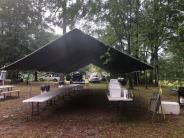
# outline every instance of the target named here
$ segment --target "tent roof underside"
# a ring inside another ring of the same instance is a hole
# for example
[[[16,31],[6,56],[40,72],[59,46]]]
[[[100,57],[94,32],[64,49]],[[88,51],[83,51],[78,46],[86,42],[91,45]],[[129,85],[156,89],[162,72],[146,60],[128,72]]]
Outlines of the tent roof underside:
[[[151,66],[138,60],[137,59],[119,51],[109,46],[108,46],[92,37],[83,33],[83,32],[77,29],[74,29],[68,33],[39,49],[27,56],[3,68],[7,70],[33,70],[51,72],[58,72],[69,73],[77,70],[82,67],[91,63],[100,67],[110,72],[122,73],[126,73],[135,71],[139,71],[153,68]],[[107,52],[110,54],[110,58],[104,58]],[[104,65],[106,59],[108,62]]]

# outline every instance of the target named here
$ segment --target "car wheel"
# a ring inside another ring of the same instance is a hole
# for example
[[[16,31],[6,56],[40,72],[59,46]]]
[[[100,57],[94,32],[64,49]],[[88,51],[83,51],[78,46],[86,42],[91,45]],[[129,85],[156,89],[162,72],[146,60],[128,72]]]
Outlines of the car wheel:
[[[38,79],[41,81],[43,81],[43,78]]]
[[[55,82],[59,81],[57,79],[53,79],[54,83]]]

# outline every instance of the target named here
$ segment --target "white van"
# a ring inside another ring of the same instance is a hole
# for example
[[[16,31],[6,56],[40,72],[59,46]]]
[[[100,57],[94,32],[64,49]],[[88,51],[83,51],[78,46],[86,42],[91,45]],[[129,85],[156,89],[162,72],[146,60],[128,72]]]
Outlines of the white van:
[[[53,74],[47,74],[39,78],[40,81],[53,81],[57,82],[60,81],[60,74],[56,73],[51,73]]]

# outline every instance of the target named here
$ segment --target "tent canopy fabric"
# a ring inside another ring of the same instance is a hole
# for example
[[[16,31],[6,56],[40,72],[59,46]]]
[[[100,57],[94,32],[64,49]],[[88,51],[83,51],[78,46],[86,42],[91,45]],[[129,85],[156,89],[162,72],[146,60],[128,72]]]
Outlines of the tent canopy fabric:
[[[121,73],[125,73],[150,69],[153,67],[137,59],[115,49],[109,46],[108,46],[94,38],[88,35],[77,29],[74,29],[61,37],[47,44],[41,48],[28,55],[17,61],[9,65],[1,68],[7,70],[32,70],[50,72],[56,72],[69,73],[77,70],[89,64],[93,64],[100,67],[105,70],[110,72]]]

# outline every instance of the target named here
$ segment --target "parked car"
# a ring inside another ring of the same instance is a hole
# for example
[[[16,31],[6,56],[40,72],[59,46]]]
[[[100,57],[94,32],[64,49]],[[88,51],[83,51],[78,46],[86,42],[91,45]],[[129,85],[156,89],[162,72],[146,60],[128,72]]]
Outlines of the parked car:
[[[119,76],[118,81],[122,86],[128,85],[127,84],[127,80],[124,78],[120,78]]]
[[[83,74],[81,72],[75,71],[77,72],[73,72],[67,75],[66,78],[67,81],[70,81],[70,84],[78,84],[85,83],[85,82],[83,78]]]
[[[97,75],[91,75],[89,79],[89,82],[92,83],[99,83],[100,81],[100,77]]]
[[[100,80],[105,82],[106,80],[106,78],[103,74],[100,79]]]
[[[15,74],[15,72],[12,76],[11,82],[12,81],[13,83],[17,83],[25,81],[23,79],[23,75],[21,73]]]
[[[41,81],[53,81],[57,82],[60,81],[60,74],[56,73],[51,73],[53,74],[46,74],[38,79]]]

